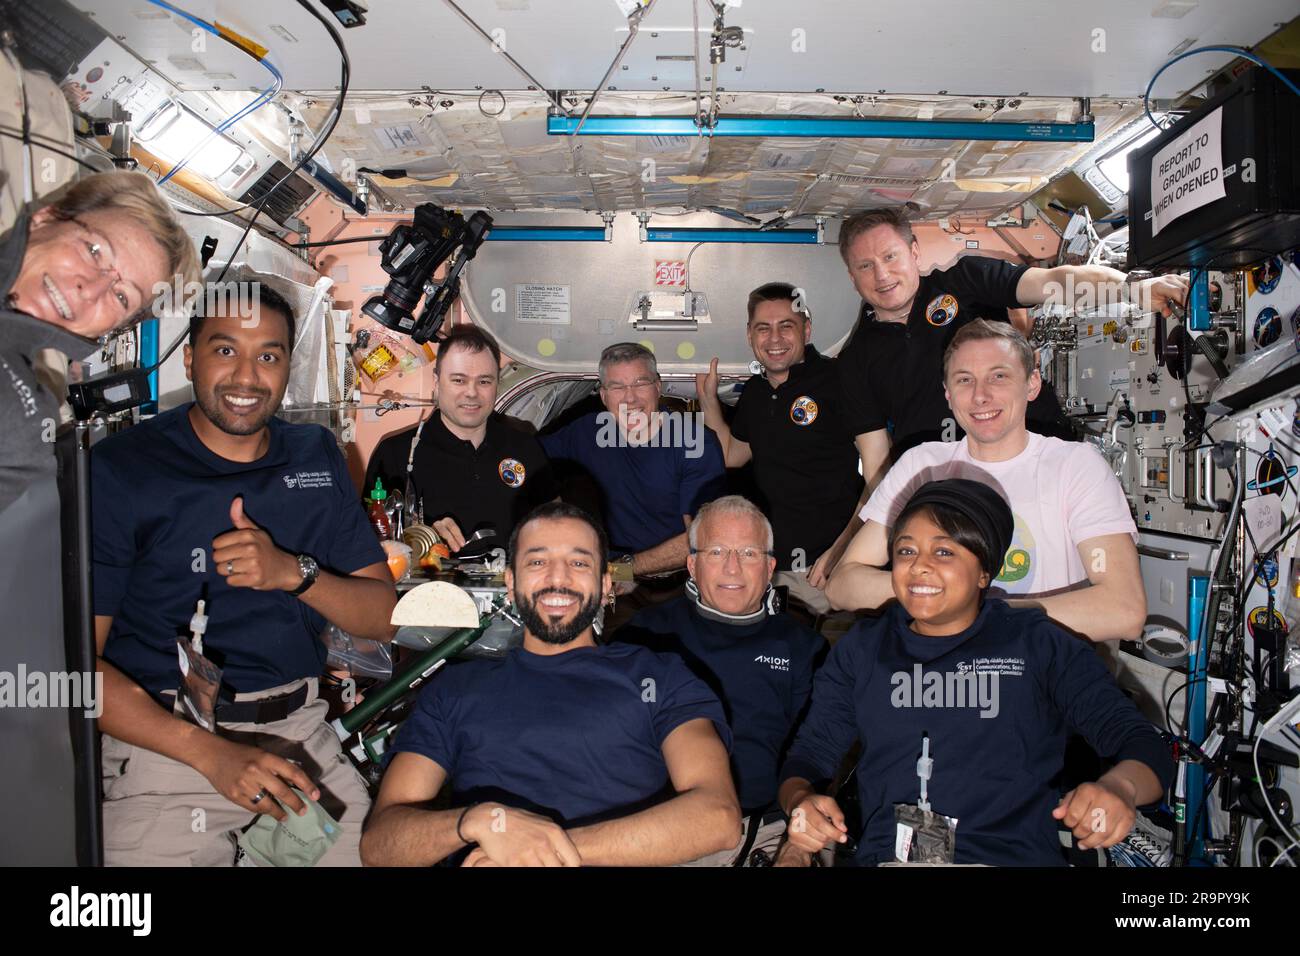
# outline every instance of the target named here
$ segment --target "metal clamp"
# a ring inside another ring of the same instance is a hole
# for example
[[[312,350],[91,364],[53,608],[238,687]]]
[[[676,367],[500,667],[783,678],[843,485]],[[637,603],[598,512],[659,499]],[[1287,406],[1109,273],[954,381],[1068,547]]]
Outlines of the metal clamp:
[[[1166,447],[1166,454],[1167,494],[1170,500],[1185,506],[1187,502],[1186,473],[1185,455],[1181,465],[1175,468],[1174,461],[1175,453],[1181,450],[1181,446],[1175,442]],[[1182,491],[1176,496],[1174,492],[1174,474],[1181,474],[1183,478]]]
[[[1216,508],[1213,495],[1214,491],[1214,465],[1212,457],[1212,448],[1208,447],[1196,450],[1195,483],[1195,499],[1197,503],[1212,510]]]

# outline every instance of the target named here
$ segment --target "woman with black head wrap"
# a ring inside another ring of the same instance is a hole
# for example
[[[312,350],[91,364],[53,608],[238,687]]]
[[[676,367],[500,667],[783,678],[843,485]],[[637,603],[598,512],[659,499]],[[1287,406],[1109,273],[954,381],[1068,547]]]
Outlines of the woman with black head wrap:
[[[1073,832],[1082,850],[1114,845],[1129,834],[1138,806],[1158,801],[1173,777],[1173,762],[1157,731],[1120,690],[1088,644],[1062,630],[1037,609],[1014,609],[987,594],[1012,538],[1013,520],[1008,504],[990,487],[963,478],[922,485],[898,516],[890,542],[895,603],[879,618],[862,620],[837,643],[815,681],[812,706],[783,767],[780,803],[791,816],[792,856],[856,840],[855,864],[874,865],[900,858],[915,860],[923,839],[915,821],[923,819],[945,845],[947,862],[1003,865],[1064,865],[1057,821]],[[842,811],[832,798],[816,793],[815,784],[831,777],[855,738],[864,744],[856,775],[863,819],[861,833],[848,833]],[[1114,759],[1113,767],[1099,779],[1062,795],[1055,782],[1062,768],[1066,734],[1080,732],[1098,752]]]

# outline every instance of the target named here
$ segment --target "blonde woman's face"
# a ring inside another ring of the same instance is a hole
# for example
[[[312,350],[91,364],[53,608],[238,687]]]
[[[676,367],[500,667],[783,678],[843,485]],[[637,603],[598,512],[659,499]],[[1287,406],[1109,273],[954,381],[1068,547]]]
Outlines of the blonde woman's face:
[[[167,281],[167,257],[161,245],[144,228],[125,215],[109,210],[87,212],[72,221],[56,220],[48,209],[33,215],[29,240],[17,280],[10,291],[11,304],[18,310],[82,336],[93,339],[120,326],[151,305],[156,284]]]

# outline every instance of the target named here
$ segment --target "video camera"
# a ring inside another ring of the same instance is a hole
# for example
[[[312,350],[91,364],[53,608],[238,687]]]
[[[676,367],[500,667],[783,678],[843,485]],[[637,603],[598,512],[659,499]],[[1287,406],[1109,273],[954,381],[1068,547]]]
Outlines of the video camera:
[[[459,291],[460,273],[486,237],[492,226],[492,217],[479,210],[468,219],[430,203],[416,206],[413,225],[398,224],[380,246],[383,270],[392,277],[381,294],[370,298],[361,311],[389,329],[410,335],[414,342],[422,344],[434,337]],[[444,278],[436,284],[432,279],[433,273],[458,246],[459,252]],[[417,320],[414,311],[422,296],[426,296],[425,305]]]

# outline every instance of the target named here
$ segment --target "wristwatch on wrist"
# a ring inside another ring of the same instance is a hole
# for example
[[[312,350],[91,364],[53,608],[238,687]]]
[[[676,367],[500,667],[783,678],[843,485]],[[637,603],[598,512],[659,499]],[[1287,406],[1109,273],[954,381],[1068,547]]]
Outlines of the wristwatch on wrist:
[[[316,561],[309,555],[303,554],[297,556],[297,563],[303,579],[299,586],[288,593],[295,596],[302,594],[315,583],[319,574],[319,567]]]
[[[609,568],[611,579],[615,582],[629,583],[634,580],[633,568],[634,564],[634,556],[629,554],[621,557],[610,563]]]

